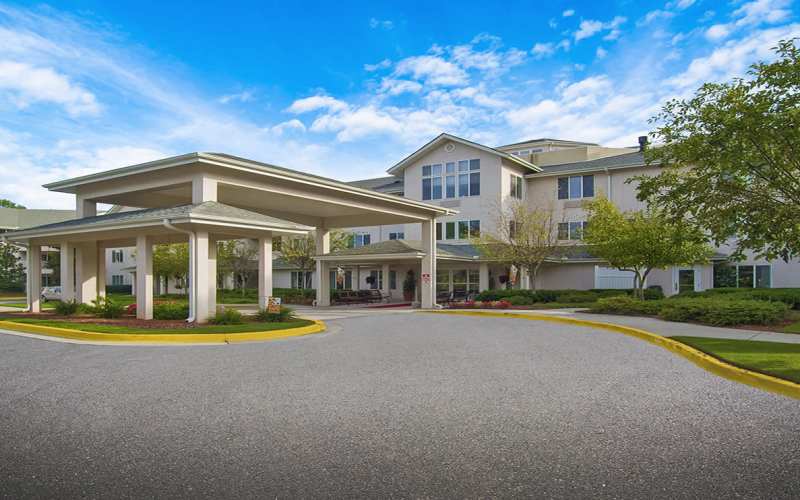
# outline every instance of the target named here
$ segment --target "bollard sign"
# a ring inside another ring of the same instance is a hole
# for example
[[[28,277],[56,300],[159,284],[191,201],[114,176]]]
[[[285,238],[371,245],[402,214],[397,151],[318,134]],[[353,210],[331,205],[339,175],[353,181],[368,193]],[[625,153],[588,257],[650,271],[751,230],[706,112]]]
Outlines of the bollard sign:
[[[281,297],[268,297],[267,304],[267,312],[274,314],[279,314],[281,307]]]

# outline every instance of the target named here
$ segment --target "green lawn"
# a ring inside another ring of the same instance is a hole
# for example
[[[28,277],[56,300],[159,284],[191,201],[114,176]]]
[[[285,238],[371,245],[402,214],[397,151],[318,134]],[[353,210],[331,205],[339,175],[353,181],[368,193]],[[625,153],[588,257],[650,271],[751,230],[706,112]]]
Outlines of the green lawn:
[[[0,308],[1,307],[26,308],[28,303],[5,303],[0,304]],[[45,303],[41,303],[41,309],[54,309],[56,305],[52,302],[47,302]]]
[[[161,329],[133,328],[113,325],[72,323],[64,321],[26,318],[14,318],[14,322],[70,329],[89,332],[104,333],[156,334],[187,334],[210,333],[238,333],[275,330],[307,326],[313,322],[300,319],[287,322],[261,323],[251,322],[240,325],[211,325],[191,328],[173,329]]]
[[[718,358],[738,366],[800,383],[800,344],[794,344],[770,342],[679,336],[671,338],[696,348]]]

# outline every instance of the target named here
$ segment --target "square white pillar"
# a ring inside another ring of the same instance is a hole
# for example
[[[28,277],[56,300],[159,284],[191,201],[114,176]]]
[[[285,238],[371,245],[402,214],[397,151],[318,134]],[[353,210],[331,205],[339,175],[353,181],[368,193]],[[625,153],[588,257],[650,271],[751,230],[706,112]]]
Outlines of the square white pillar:
[[[488,263],[479,263],[479,291],[481,292],[485,291],[489,289],[489,267]]]
[[[209,201],[217,201],[218,195],[218,184],[216,179],[203,175],[198,175],[192,179],[192,203],[197,204]]]
[[[330,306],[330,286],[329,265],[326,261],[316,260],[316,267],[317,282],[316,299],[317,306]],[[316,251],[317,255],[321,255],[330,253],[330,233],[328,229],[318,227],[315,232]]]
[[[388,298],[390,295],[389,278],[390,268],[389,264],[383,264],[381,272],[382,276],[382,285],[381,292],[383,296]]]
[[[424,309],[430,309],[435,307],[436,301],[435,288],[436,290],[436,250],[435,227],[435,218],[422,223],[422,245],[425,255],[422,260],[421,267],[420,285],[421,293],[421,307]]]
[[[80,196],[76,196],[76,214],[77,218],[93,217],[97,215],[97,203],[94,201],[85,199]]]
[[[60,253],[61,293],[61,301],[68,302],[75,300],[75,274],[74,245],[63,241],[60,246]]]
[[[136,241],[136,292],[137,318],[147,320],[153,319],[153,245],[150,238],[143,235],[138,235]]]
[[[75,246],[75,254],[76,300],[81,303],[90,304],[97,299],[97,290],[98,286],[97,277],[98,264],[97,245],[93,242],[79,244]]]
[[[205,231],[196,231],[195,236],[196,247],[194,253],[190,253],[190,261],[194,259],[194,265],[189,267],[194,269],[194,284],[190,283],[190,292],[195,292],[195,321],[199,323],[206,323],[211,314],[209,299],[209,234]]]
[[[273,285],[272,266],[273,262],[272,251],[272,232],[267,232],[257,241],[258,247],[258,307],[266,310],[268,297],[272,296],[273,290]]]
[[[217,243],[210,238],[209,237],[208,254],[208,292],[209,314],[212,316],[216,314],[217,308],[217,301],[216,297],[217,287]]]
[[[27,258],[27,284],[26,289],[28,310],[33,313],[39,313],[41,310],[41,285],[42,269],[41,246],[32,244],[28,247]]]
[[[106,249],[101,242],[97,242],[97,297],[106,298]]]
[[[356,265],[355,268],[355,279],[354,283],[353,290],[360,290],[361,288],[361,270],[360,266]]]

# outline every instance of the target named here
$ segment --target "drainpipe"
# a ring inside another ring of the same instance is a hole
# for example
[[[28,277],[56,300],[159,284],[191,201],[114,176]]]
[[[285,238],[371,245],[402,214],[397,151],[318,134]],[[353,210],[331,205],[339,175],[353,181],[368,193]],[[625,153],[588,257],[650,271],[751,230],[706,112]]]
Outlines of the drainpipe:
[[[189,292],[189,309],[190,307],[189,316],[185,322],[190,323],[195,321],[196,302],[197,288],[196,290],[195,268],[197,260],[197,254],[195,234],[193,231],[186,230],[178,228],[171,224],[168,219],[163,219],[162,223],[166,229],[189,235],[189,252],[190,256],[189,269],[189,283],[190,287]]]

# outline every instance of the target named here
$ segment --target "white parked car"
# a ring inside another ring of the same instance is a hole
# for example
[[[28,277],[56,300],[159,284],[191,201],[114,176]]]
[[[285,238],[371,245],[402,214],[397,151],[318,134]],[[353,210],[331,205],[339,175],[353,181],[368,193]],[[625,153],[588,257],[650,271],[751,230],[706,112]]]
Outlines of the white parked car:
[[[52,287],[43,287],[41,295],[41,300],[46,303],[49,300],[61,300],[61,286],[54,286]]]

